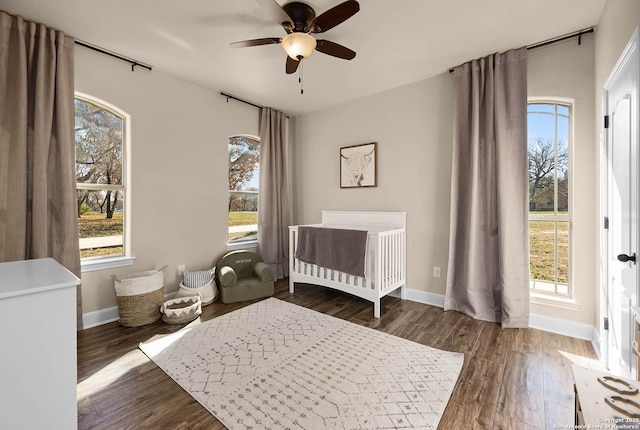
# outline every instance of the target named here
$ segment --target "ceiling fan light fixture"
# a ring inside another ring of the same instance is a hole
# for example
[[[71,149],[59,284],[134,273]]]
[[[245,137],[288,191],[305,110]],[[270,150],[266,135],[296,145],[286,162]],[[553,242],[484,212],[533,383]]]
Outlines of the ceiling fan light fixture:
[[[317,43],[314,37],[306,33],[300,32],[293,32],[284,37],[281,43],[288,56],[296,60],[309,57],[315,48]]]

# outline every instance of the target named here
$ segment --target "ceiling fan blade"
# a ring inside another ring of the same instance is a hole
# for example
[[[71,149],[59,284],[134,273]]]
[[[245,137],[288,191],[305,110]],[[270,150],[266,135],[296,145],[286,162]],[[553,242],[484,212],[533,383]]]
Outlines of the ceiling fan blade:
[[[235,42],[230,45],[235,48],[249,47],[256,46],[274,44],[278,44],[281,42],[282,38],[263,38],[259,39],[255,39]]]
[[[292,57],[287,56],[286,65],[286,72],[287,74],[291,74],[295,73],[298,67],[300,62],[297,60],[290,58]]]
[[[284,27],[289,32],[293,29],[294,25],[293,21],[287,12],[274,0],[256,0],[268,13],[276,22]]]
[[[354,0],[348,0],[334,7],[323,13],[314,19],[309,26],[310,32],[313,33],[322,33],[336,26],[345,21],[358,12],[360,9],[359,3]]]
[[[339,58],[347,60],[350,60],[356,57],[356,52],[350,49],[336,43],[326,40],[317,40],[316,50],[325,54],[333,56]]]

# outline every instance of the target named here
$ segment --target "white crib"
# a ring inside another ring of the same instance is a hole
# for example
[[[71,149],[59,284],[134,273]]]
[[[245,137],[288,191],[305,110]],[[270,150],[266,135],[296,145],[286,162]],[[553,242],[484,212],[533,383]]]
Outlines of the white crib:
[[[401,298],[406,299],[406,212],[322,211],[322,223],[307,226],[364,230],[368,231],[367,255],[365,259],[365,276],[361,277],[300,261],[295,257],[298,239],[298,226],[289,226],[290,249],[289,266],[290,293],[294,293],[294,286],[296,282],[330,287],[365,299],[374,303],[374,318],[380,318],[380,299],[400,287]]]

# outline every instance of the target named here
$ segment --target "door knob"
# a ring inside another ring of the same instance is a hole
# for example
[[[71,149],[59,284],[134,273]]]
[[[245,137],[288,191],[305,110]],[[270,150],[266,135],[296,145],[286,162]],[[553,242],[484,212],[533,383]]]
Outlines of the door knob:
[[[622,262],[626,262],[630,261],[634,262],[635,265],[636,261],[636,255],[635,253],[631,256],[630,256],[626,254],[621,254],[617,256],[617,259]]]

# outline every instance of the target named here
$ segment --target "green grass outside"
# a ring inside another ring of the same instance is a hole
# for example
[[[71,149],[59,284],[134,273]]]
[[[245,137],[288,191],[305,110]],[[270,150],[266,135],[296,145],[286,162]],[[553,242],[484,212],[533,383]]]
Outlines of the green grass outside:
[[[123,212],[115,212],[112,219],[106,219],[106,213],[89,212],[80,216],[78,222],[80,238],[85,238],[111,236],[118,236],[123,234]]]
[[[257,224],[258,217],[257,212],[241,211],[243,212],[229,212],[228,219],[228,225],[231,226],[246,225],[250,225]]]
[[[258,219],[257,212],[243,211],[238,211],[234,212],[229,212],[228,219],[228,226],[251,225],[257,225]],[[252,232],[247,232],[229,233],[229,241],[242,240],[253,240],[257,239],[257,232],[256,231]]]
[[[107,219],[105,213],[93,212],[84,213],[78,220],[79,234],[79,238],[105,237],[108,236],[119,236],[123,235],[123,212],[115,212],[112,219]],[[80,257],[85,258],[102,256],[123,255],[123,246],[116,246],[114,247],[108,247],[88,249],[84,249],[80,250]]]
[[[108,247],[88,249],[84,249],[80,251],[80,258],[98,257],[107,256],[112,256],[123,255],[123,246],[117,246],[115,247]]]
[[[554,222],[546,221],[529,221],[530,255],[530,274],[532,279],[544,281],[555,282],[554,266],[555,262],[554,247]],[[568,283],[568,222],[558,222],[558,277],[557,282],[562,283]]]

